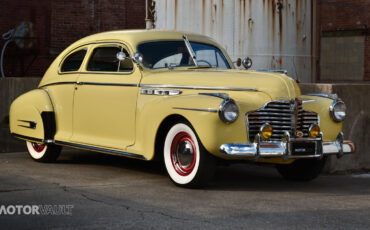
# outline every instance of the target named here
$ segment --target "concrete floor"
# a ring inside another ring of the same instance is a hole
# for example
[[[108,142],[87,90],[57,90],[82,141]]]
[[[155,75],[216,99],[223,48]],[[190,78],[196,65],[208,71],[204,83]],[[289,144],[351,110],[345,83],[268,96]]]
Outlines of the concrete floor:
[[[206,189],[194,190],[179,188],[172,184],[160,164],[82,151],[63,151],[58,163],[52,164],[44,164],[35,162],[28,157],[26,153],[8,153],[0,154],[0,205],[73,205],[72,216],[58,216],[54,215],[40,216],[12,215],[0,215],[0,229],[162,229],[315,229],[370,229],[370,175],[348,175],[322,176],[316,180],[308,183],[301,183],[284,181],[273,168],[240,164],[227,167],[219,167],[215,178]]]

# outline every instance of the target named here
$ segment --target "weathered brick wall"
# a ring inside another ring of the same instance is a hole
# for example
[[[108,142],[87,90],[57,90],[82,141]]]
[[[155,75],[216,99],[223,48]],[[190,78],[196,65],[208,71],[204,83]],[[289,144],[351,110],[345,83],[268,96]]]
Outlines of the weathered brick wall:
[[[37,38],[32,50],[22,50],[17,47],[14,42],[10,43],[5,53],[5,59],[4,64],[6,76],[19,76],[25,74],[32,76],[39,76],[43,74],[50,62],[48,49],[50,42],[49,38],[50,36],[50,0],[44,0],[32,1],[24,0],[2,0],[0,8],[0,35],[18,26],[20,22],[25,21],[32,22],[36,39]],[[0,37],[0,47],[3,48],[4,41]]]
[[[123,29],[145,28],[145,0],[87,0],[75,1],[57,0],[52,2],[52,17],[51,40],[51,45],[52,51],[58,53],[64,48],[73,42],[85,36],[99,32],[104,31]]]
[[[319,29],[321,33],[324,31],[345,31],[358,30],[365,34],[365,48],[364,61],[365,59],[364,68],[364,80],[370,80],[370,41],[369,37],[370,17],[370,0],[318,0],[319,18]]]
[[[0,4],[0,35],[18,26],[21,21],[33,22],[34,37],[36,42],[32,49],[24,50],[17,47],[14,42],[10,44],[6,50],[4,66],[5,70],[7,76],[42,76],[54,58],[58,54],[71,43],[85,36],[99,32],[120,29],[145,28],[145,0],[39,0],[35,1],[25,0],[2,0]],[[3,47],[4,42],[0,37],[0,47]]]

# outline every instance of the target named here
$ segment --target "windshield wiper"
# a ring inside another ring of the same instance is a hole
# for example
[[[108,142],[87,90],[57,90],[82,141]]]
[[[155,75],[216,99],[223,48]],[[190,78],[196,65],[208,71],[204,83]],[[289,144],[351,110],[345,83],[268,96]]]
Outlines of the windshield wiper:
[[[204,69],[212,68],[216,68],[218,67],[210,66],[206,66],[200,65],[202,66],[197,65],[199,66],[188,67],[191,69],[201,69],[205,68]]]
[[[197,65],[198,67],[198,64],[196,60],[196,55],[187,37],[188,36],[184,34],[183,37],[185,44],[192,59],[196,67]]]

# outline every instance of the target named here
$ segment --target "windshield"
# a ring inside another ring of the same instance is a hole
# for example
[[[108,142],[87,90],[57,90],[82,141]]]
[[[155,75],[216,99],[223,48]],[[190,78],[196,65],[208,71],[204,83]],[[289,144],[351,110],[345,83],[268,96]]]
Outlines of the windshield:
[[[161,68],[176,67],[184,67],[188,66],[191,67],[196,66],[190,55],[188,50],[183,40],[179,40],[177,41],[156,41],[144,43],[138,45],[137,51],[142,54],[143,58],[143,65],[148,68],[155,69]],[[199,67],[205,67],[227,69],[231,68],[227,60],[221,51],[217,47],[207,44],[195,42],[190,42],[191,46],[195,53],[196,57],[196,61]]]

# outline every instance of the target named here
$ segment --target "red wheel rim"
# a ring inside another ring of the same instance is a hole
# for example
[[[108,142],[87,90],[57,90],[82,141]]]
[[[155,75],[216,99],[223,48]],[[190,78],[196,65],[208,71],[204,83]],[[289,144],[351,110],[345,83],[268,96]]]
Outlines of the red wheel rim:
[[[39,153],[43,151],[45,149],[46,145],[44,144],[42,144],[32,143],[32,146],[35,151]]]
[[[172,164],[175,170],[179,175],[184,176],[189,175],[193,170],[195,166],[196,160],[196,148],[193,140],[189,134],[185,132],[179,132],[173,139],[171,145],[171,158]]]

